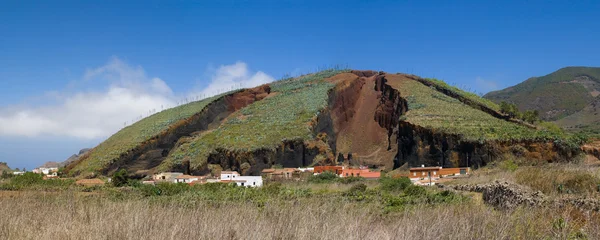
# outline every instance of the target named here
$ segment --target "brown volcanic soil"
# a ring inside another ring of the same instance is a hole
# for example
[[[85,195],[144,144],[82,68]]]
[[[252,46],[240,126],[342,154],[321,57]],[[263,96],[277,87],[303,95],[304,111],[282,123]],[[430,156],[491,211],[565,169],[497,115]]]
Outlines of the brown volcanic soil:
[[[396,144],[392,144],[392,149],[388,149],[388,130],[380,125],[376,120],[376,114],[380,107],[381,92],[375,90],[375,81],[376,77],[374,72],[370,71],[369,72],[346,73],[340,74],[326,80],[337,84],[335,90],[335,95],[332,105],[332,117],[334,124],[334,131],[336,135],[336,149],[338,153],[342,153],[347,159],[348,153],[352,153],[352,160],[351,164],[359,164],[381,166],[391,169],[393,166],[393,159],[397,152],[395,148]]]

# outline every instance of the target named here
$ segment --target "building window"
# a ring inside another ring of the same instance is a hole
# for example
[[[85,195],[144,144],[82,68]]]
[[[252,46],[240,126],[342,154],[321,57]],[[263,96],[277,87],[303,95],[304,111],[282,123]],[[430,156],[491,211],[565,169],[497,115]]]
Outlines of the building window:
[[[422,176],[426,175],[425,174],[425,172],[422,172]]]
[[[244,183],[241,183],[241,186],[244,186]]]
[[[435,172],[434,170],[433,175],[436,175],[436,171]]]
[[[357,176],[360,176],[360,173],[357,173]]]
[[[415,172],[413,172],[413,176],[416,176],[418,174]]]

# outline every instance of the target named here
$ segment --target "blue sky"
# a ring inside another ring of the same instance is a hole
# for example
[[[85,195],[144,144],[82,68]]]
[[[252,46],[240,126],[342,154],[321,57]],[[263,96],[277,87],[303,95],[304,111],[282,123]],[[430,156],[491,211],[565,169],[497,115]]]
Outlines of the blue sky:
[[[599,1],[589,1],[437,1],[203,1],[199,3],[167,1],[42,1],[36,2],[0,1],[0,125],[0,161],[8,162],[10,166],[31,169],[46,161],[62,161],[83,147],[92,147],[137,115],[184,98],[239,84],[246,86],[278,78],[285,74],[305,73],[327,65],[346,64],[352,68],[404,72],[443,79],[452,84],[481,93],[515,84],[532,76],[544,75],[566,66],[600,66],[600,38]]]

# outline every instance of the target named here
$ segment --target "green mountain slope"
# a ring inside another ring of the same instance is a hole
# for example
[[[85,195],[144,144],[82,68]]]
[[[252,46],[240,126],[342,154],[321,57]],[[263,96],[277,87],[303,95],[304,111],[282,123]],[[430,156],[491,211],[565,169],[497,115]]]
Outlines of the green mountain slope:
[[[566,67],[545,76],[531,78],[517,85],[498,91],[488,93],[484,97],[498,103],[504,101],[516,104],[521,111],[528,110],[538,110],[542,119],[549,121],[553,121],[563,118],[581,111],[597,97],[600,93],[600,68],[588,67]]]
[[[596,97],[593,101],[580,111],[574,114],[568,116],[555,122],[560,126],[562,126],[565,130],[575,132],[583,132],[597,136],[600,136],[600,97]]]
[[[66,167],[68,174],[86,177],[110,174],[118,169],[125,169],[131,173],[145,175],[165,171],[178,171],[193,174],[217,174],[222,170],[236,170],[245,175],[258,175],[262,169],[278,165],[293,167],[332,164],[350,154],[347,164],[389,169],[406,164],[410,166],[439,165],[449,167],[466,166],[482,166],[504,154],[517,154],[542,161],[568,160],[579,148],[579,139],[515,121],[498,112],[498,104],[449,86],[442,81],[403,74],[388,74],[383,72],[331,69],[295,78],[286,79],[251,89],[241,90],[160,112],[123,129]]]
[[[163,133],[173,126],[188,118],[201,111],[210,103],[220,96],[216,96],[199,101],[190,103],[162,111],[141,120],[127,127],[116,133],[86,154],[75,164],[71,164],[67,167],[69,171],[82,172],[101,172],[110,164],[118,158],[131,150]]]

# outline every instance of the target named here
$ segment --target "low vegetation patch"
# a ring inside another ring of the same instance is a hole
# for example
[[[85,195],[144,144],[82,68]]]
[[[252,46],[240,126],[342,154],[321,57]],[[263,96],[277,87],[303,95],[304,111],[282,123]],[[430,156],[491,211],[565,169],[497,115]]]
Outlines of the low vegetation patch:
[[[54,191],[65,190],[69,188],[74,185],[74,180],[66,179],[50,179],[44,180],[43,175],[30,172],[28,172],[22,175],[11,176],[6,179],[0,183],[0,190],[13,190],[11,191],[20,190],[25,190],[48,191]]]

